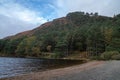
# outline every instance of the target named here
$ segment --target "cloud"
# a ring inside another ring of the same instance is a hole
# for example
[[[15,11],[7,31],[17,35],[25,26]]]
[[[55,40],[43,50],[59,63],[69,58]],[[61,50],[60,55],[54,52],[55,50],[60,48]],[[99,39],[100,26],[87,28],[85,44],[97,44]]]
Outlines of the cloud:
[[[120,0],[57,0],[55,4],[56,4],[57,7],[56,11],[58,15],[58,16],[62,17],[60,16],[65,16],[67,13],[77,11],[92,12],[97,12],[101,15],[112,16],[115,14],[116,14],[120,13],[120,4],[119,6]]]
[[[41,13],[30,9],[26,7],[21,5],[22,4],[19,4],[13,0],[9,1],[11,0],[7,1],[9,0],[0,0],[0,38],[4,38],[3,37],[15,34],[19,32],[32,29],[40,25],[41,24],[46,22],[47,21],[43,16],[42,18]]]
[[[41,23],[39,24],[46,22],[46,19],[40,16],[40,12],[36,12],[31,10],[28,8],[26,8],[26,7],[12,1],[10,2],[2,2],[4,1],[0,2],[3,4],[1,5],[0,6],[0,12],[1,10],[0,14],[10,17],[15,18],[20,20],[25,21],[29,23],[34,23],[32,24]]]
[[[34,28],[32,27],[36,25],[28,23],[27,23],[23,21],[21,21],[17,19],[10,18],[6,16],[0,15],[0,38],[4,38],[2,37],[13,35],[19,32],[31,29]]]
[[[119,14],[120,12],[120,4],[119,6],[120,0],[0,0],[0,38],[13,34],[15,34],[19,32],[27,30],[32,29],[47,21],[47,20],[51,20],[56,18],[66,16],[67,13],[76,11],[93,12],[97,12],[101,15],[109,16],[113,16],[115,14]]]

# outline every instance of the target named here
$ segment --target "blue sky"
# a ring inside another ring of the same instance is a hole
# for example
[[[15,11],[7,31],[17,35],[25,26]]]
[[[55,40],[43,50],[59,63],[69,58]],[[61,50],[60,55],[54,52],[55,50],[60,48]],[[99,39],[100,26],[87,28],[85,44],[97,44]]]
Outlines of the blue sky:
[[[48,21],[48,20],[50,21],[56,18],[62,17],[66,15],[67,13],[76,11],[93,12],[97,12],[101,15],[109,16],[113,16],[115,14],[119,14],[120,12],[120,4],[119,6],[120,0],[0,0],[0,38],[7,37],[5,36],[13,35],[19,32],[33,29],[33,28],[37,27],[42,24]]]

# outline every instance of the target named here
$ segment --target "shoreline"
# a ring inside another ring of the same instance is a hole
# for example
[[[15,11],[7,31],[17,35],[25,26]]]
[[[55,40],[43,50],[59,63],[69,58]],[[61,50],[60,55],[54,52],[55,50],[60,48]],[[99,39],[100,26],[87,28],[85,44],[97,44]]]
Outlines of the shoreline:
[[[79,60],[86,61],[90,61],[90,59],[83,58],[81,59],[69,58],[48,58],[36,57],[19,57],[7,56],[0,56],[2,58],[19,58],[32,59],[54,59],[58,60],[56,59],[61,60]]]
[[[76,65],[68,67],[56,69],[49,70],[41,72],[34,72],[30,73],[17,76],[8,78],[4,78],[0,79],[1,80],[50,80],[55,77],[69,75],[70,74],[74,74],[82,71],[87,70],[98,67],[104,64],[104,61],[89,61],[89,62],[78,65]]]

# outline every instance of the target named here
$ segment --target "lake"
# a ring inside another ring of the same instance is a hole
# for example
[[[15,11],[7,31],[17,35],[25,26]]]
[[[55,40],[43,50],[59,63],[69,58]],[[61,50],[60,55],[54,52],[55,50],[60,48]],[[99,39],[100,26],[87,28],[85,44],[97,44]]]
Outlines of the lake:
[[[77,60],[70,60],[54,59],[38,59],[22,58],[14,58],[0,57],[0,78],[10,77],[18,75],[23,74],[34,72],[38,72],[47,70],[52,69],[60,68],[62,67],[66,67],[79,64],[83,63],[83,61]]]

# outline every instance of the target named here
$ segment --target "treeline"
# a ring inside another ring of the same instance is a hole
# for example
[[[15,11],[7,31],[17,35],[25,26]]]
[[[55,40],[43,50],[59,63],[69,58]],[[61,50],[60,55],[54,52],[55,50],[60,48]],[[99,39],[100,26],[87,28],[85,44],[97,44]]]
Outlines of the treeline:
[[[49,52],[54,53],[60,56],[61,57],[68,56],[69,54],[73,54],[73,51],[82,51],[80,52],[86,51],[89,56],[99,56],[103,53],[110,51],[115,51],[119,53],[120,53],[120,14],[116,15],[113,17],[109,17],[98,15],[98,13],[92,13],[76,12],[72,12],[74,13],[69,13],[66,17],[59,19],[53,20],[48,26],[47,23],[44,27],[40,28],[36,28],[32,34],[33,35],[27,36],[28,35],[24,36],[15,38],[1,39],[0,42],[0,51],[1,55],[9,55],[22,57],[29,56],[40,56],[45,52]]]

